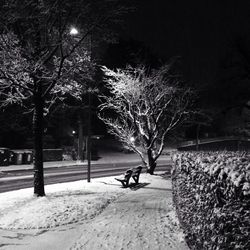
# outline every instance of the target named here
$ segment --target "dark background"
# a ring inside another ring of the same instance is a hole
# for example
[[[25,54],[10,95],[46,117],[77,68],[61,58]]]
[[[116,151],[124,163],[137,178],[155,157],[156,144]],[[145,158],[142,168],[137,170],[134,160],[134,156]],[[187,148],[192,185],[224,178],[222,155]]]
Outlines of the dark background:
[[[127,64],[136,64],[144,61],[149,65],[156,67],[176,56],[180,57],[182,71],[184,80],[194,87],[198,94],[197,106],[206,109],[213,114],[212,123],[201,128],[201,137],[210,136],[238,135],[234,130],[250,122],[249,114],[250,86],[249,82],[250,68],[250,5],[249,1],[222,0],[218,1],[178,0],[136,0],[131,2],[135,5],[135,10],[127,15],[123,23],[119,28],[119,37],[115,44],[101,46],[97,51],[97,55],[101,50],[99,62],[112,68],[123,67]],[[32,147],[30,120],[29,114],[22,115],[22,109],[14,107],[4,111],[1,116],[2,124],[0,128],[0,146],[5,146],[13,148]],[[46,134],[45,143],[49,147],[60,147],[62,143],[72,142],[72,131],[78,129],[76,111],[60,110],[56,113],[51,115],[46,122]],[[105,134],[106,131],[103,124],[93,117],[92,134]],[[191,139],[195,137],[196,124],[186,134],[186,139]],[[83,120],[87,116],[83,112]],[[94,104],[99,103],[94,99]]]
[[[132,37],[136,40],[142,41],[158,54],[158,56],[167,59],[173,56],[179,55],[183,58],[186,72],[190,79],[197,81],[207,82],[215,78],[218,70],[218,65],[227,52],[228,48],[231,47],[234,40],[243,37],[249,36],[250,6],[249,1],[235,1],[229,0],[213,1],[200,1],[196,0],[186,1],[181,0],[171,1],[157,0],[153,1],[146,0],[142,1],[137,1],[137,11],[130,15],[126,25],[126,32],[124,32],[124,37]]]

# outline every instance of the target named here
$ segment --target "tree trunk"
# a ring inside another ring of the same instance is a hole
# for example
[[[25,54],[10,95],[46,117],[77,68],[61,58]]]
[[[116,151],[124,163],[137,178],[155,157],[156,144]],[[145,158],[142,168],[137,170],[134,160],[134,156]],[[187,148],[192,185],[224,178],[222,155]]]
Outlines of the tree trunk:
[[[156,167],[156,161],[153,156],[153,153],[151,149],[149,149],[147,150],[148,160],[148,166],[147,173],[151,174],[152,176],[154,173],[154,171]]]
[[[34,96],[34,105],[35,105],[33,117],[33,125],[34,147],[34,194],[37,196],[45,196],[44,185],[43,161],[43,111],[44,103],[41,94],[37,93]]]

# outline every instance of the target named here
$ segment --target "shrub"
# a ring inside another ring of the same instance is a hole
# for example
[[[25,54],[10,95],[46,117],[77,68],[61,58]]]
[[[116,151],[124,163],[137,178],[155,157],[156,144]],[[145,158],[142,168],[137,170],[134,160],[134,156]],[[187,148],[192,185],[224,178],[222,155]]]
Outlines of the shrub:
[[[43,149],[43,161],[62,161],[63,157],[62,158],[63,150],[61,149]]]
[[[174,165],[172,173],[173,191],[174,201],[179,219],[187,239],[190,249],[250,249],[250,185],[250,155],[245,152],[185,152],[176,154],[173,158]]]

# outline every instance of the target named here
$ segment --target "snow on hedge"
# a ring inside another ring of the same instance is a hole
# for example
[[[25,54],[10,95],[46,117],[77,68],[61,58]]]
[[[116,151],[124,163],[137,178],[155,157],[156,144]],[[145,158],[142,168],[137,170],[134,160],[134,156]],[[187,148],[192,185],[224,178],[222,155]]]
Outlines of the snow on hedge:
[[[249,243],[250,232],[250,157],[249,153],[243,152],[185,152],[177,154],[173,157],[174,164],[173,173],[173,177],[174,201],[177,209],[178,215],[190,245],[190,249],[250,249],[250,241]]]

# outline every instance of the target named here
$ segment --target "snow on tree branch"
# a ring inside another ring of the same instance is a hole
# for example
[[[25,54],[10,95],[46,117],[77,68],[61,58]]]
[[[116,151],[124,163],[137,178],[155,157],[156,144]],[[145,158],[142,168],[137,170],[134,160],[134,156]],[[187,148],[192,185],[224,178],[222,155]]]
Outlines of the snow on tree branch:
[[[105,81],[111,96],[102,96],[103,103],[99,106],[99,117],[107,126],[110,133],[118,137],[118,139],[133,151],[139,154],[148,167],[150,173],[152,173],[155,167],[157,159],[162,152],[167,135],[189,118],[192,111],[190,108],[193,94],[191,90],[183,86],[179,75],[174,73],[172,69],[173,64],[167,64],[156,70],[149,71],[145,66],[140,66],[136,68],[128,67],[124,69],[118,69],[114,71],[105,67],[101,67],[105,75]],[[135,142],[129,140],[132,136],[136,138]],[[147,162],[145,159],[145,154],[148,158]]]

